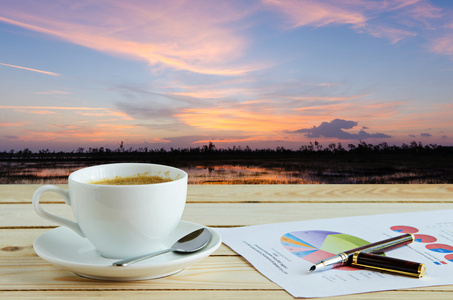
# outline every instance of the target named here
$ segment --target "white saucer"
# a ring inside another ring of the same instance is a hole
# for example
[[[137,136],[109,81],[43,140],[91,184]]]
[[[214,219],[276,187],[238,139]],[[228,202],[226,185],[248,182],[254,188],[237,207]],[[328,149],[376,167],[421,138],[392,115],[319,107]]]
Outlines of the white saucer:
[[[214,229],[208,228],[211,234],[211,238],[206,247],[197,252],[186,254],[179,254],[171,252],[142,261],[126,267],[122,267],[112,266],[112,263],[118,260],[105,258],[99,255],[92,244],[86,239],[82,238],[71,230],[65,227],[59,227],[48,231],[39,236],[35,241],[33,245],[34,249],[38,256],[52,264],[75,273],[78,275],[94,279],[119,281],[142,280],[158,278],[168,276],[177,273],[186,267],[195,263],[207,257],[217,249],[221,243],[221,237]],[[181,221],[178,226],[168,239],[168,244],[169,248],[176,240],[190,232],[204,226],[192,222]]]

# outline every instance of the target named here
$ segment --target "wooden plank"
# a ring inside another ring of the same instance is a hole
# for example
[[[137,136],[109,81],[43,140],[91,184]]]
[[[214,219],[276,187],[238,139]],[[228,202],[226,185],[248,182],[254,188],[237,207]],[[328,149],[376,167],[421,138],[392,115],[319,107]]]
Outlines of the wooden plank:
[[[241,257],[237,256],[211,256],[194,265],[174,275],[156,280],[133,281],[127,282],[104,281],[89,279],[78,276],[71,272],[54,267],[38,257],[25,257],[11,258],[3,262],[0,269],[0,290],[80,290],[97,289],[108,290],[112,289],[117,290],[203,290],[230,289],[254,289],[265,290],[280,289],[278,285],[272,282],[255,270],[252,266]]]
[[[31,203],[33,194],[36,189],[42,185],[38,184],[2,184],[0,187],[0,203]],[[59,202],[64,203],[64,201],[57,195],[53,193],[47,193],[43,196],[42,200],[48,202]],[[67,190],[68,186],[66,185],[56,185]]]
[[[51,229],[33,229],[0,229],[0,263],[6,259],[6,260],[12,257],[37,257],[33,249],[33,242],[37,237],[45,232]],[[223,244],[211,255],[224,255],[238,255],[228,247]]]
[[[424,185],[420,184],[414,185],[363,184],[357,185],[318,185],[309,184],[305,185],[209,185],[189,186],[188,200],[191,202],[234,202],[297,202],[301,203],[312,202],[403,202],[432,202],[432,201],[453,203],[453,185]]]
[[[386,184],[334,185],[317,185],[310,184],[306,185],[188,185],[188,203],[207,203],[216,202],[233,203],[256,202],[297,202],[301,203],[318,202],[444,202],[453,203],[453,184],[422,184],[408,185],[400,184],[390,185]],[[31,203],[33,193],[40,185],[35,184],[15,185],[0,185],[0,203]],[[63,203],[62,199],[54,193],[45,193],[41,201],[49,203]],[[67,190],[67,185],[57,185],[63,188]]]
[[[192,290],[172,291],[154,291],[142,290],[138,291],[126,290],[128,291],[120,290],[70,291],[30,291],[0,291],[0,295],[2,299],[32,299],[36,300],[61,299],[85,299],[89,298],[112,299],[146,299],[167,300],[176,299],[199,300],[204,299],[208,300],[215,299],[266,299],[285,300],[294,299],[291,295],[282,290],[268,290],[264,291],[256,290],[221,290],[213,291],[209,290],[197,291]],[[334,297],[319,298],[327,300],[341,299],[360,300],[372,300],[395,299],[402,300],[406,299],[411,300],[423,300],[430,299],[449,300],[453,299],[453,292],[438,290],[431,291],[405,290],[400,290],[396,291],[389,291]]]
[[[93,280],[78,276],[68,271],[59,269],[36,257],[12,258],[2,264],[0,270],[0,291],[27,290],[43,291],[48,290],[135,290],[167,290],[171,291],[180,290],[281,290],[280,287],[255,270],[249,263],[239,256],[211,256],[198,263],[187,268],[181,272],[168,277],[152,280],[121,282]],[[453,285],[445,286],[419,288],[420,291],[447,291],[453,296]]]
[[[211,203],[188,203],[183,214],[183,220],[211,226],[238,226],[284,222],[319,219],[351,216],[409,212],[448,209],[453,208],[451,203],[413,203],[409,205],[405,203],[290,203],[221,203],[217,204]],[[53,227],[57,225],[38,216],[30,204],[10,204],[1,206],[0,213],[0,228],[33,227]],[[63,217],[72,218],[72,211],[69,206],[62,204],[44,204],[43,207],[51,212]]]

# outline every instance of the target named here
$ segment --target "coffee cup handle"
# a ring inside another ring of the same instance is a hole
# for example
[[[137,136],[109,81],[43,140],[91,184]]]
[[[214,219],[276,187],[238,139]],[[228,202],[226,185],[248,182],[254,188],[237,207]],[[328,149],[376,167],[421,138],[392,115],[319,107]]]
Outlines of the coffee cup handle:
[[[82,237],[86,237],[85,236],[80,228],[78,223],[72,221],[62,217],[57,216],[46,211],[40,206],[39,200],[42,195],[46,192],[54,192],[61,196],[64,200],[67,205],[71,205],[71,203],[68,191],[56,186],[52,185],[43,185],[37,189],[34,193],[32,200],[34,209],[38,215],[45,219],[52,221],[56,223],[67,227],[71,229],[75,232]]]

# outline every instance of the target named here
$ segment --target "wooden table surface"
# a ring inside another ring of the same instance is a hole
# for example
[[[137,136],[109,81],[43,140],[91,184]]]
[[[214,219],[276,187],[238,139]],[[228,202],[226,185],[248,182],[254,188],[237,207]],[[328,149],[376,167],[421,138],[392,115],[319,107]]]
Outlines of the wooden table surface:
[[[0,185],[0,299],[52,299],[100,298],[111,299],[221,299],[225,298],[248,299],[294,299],[288,293],[255,270],[248,262],[224,245],[207,258],[177,274],[162,279],[128,282],[110,282],[87,279],[57,268],[38,257],[33,250],[32,244],[39,235],[57,226],[37,216],[31,205],[32,194],[39,185]],[[420,185],[189,185],[187,203],[183,219],[213,227],[230,227],[292,221],[388,213],[411,212],[453,208],[453,185]],[[453,285],[351,295],[331,298],[340,299],[453,299]],[[68,217],[73,213],[56,194],[46,193],[41,200],[49,211]]]

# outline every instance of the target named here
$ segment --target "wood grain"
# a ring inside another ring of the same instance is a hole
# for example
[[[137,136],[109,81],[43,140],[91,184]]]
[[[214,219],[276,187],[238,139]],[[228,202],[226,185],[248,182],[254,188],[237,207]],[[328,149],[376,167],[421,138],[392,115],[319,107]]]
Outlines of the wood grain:
[[[56,225],[41,218],[33,211],[31,200],[34,190],[40,185],[0,185],[0,299],[70,299],[91,298],[114,299],[241,299],[293,299],[293,297],[258,272],[243,258],[227,247],[223,245],[209,257],[177,274],[156,280],[125,282],[107,282],[87,279],[57,268],[38,257],[32,249],[33,242],[38,236]],[[252,185],[189,185],[188,200],[182,219],[214,227],[240,226],[317,219],[389,213],[399,213],[453,208],[453,185]],[[383,299],[453,299],[453,285],[380,292],[325,298],[330,299],[374,300]],[[47,193],[43,199],[44,207],[52,212],[68,218],[72,218],[72,211],[56,194]],[[66,189],[68,185],[59,185]]]
[[[36,300],[61,299],[137,299],[153,299],[162,300],[183,299],[192,300],[235,299],[263,299],[282,300],[295,299],[283,290],[222,290],[212,291],[208,290],[198,291],[189,290],[163,291],[153,291],[141,290],[137,291],[113,290],[69,291],[36,291],[29,290],[25,291],[12,291],[0,292],[1,299],[32,299]],[[453,296],[451,292],[439,290],[431,290],[427,292],[419,290],[402,290],[400,291],[393,291],[351,295],[338,297],[318,298],[321,299],[330,300],[334,299],[341,300],[379,300],[386,299],[399,300],[403,299],[418,300],[436,299],[443,300],[451,300]]]
[[[174,275],[154,280],[132,281],[126,282],[102,281],[84,278],[65,270],[59,269],[36,257],[24,257],[10,258],[1,268],[2,278],[8,278],[0,282],[0,290],[6,291],[11,290],[85,290],[99,288],[103,290],[220,290],[276,290],[281,289],[277,285],[256,271],[249,263],[239,256],[211,256],[197,263]],[[420,290],[439,290],[453,292],[453,286],[421,288]]]
[[[50,229],[47,228],[39,229],[28,228],[30,229],[0,229],[0,259],[7,259],[13,257],[37,257],[37,256],[33,249],[33,243],[36,238]],[[236,256],[237,254],[228,247],[223,244],[211,255],[220,256]]]
[[[404,204],[400,203],[332,203],[327,205],[323,203],[241,203],[228,204],[224,203],[216,204],[209,203],[205,204],[191,203],[186,205],[182,220],[214,227],[226,227],[251,225],[319,219],[365,215],[412,212],[445,209],[453,209],[453,204],[447,203],[437,203],[433,204],[423,203]],[[41,218],[37,215],[30,204],[11,204],[3,205],[0,211],[0,228],[16,228],[31,227],[52,228],[59,225]],[[72,209],[64,204],[46,204],[42,206],[50,212],[66,218],[73,219]]]
[[[313,202],[319,203],[324,202],[328,203],[333,202],[395,202],[399,203],[414,202],[422,202],[453,203],[453,185],[441,184],[428,185],[424,184],[408,185],[401,184],[395,185],[378,184],[348,185],[320,185],[309,184],[305,185],[188,185],[188,203],[238,203],[250,202],[271,203],[296,202],[300,203]],[[8,185],[0,185],[0,203],[31,203],[33,193],[41,185]],[[53,203],[64,203],[57,194],[47,193],[42,197],[42,202]],[[56,185],[63,188],[68,190],[68,185]]]

